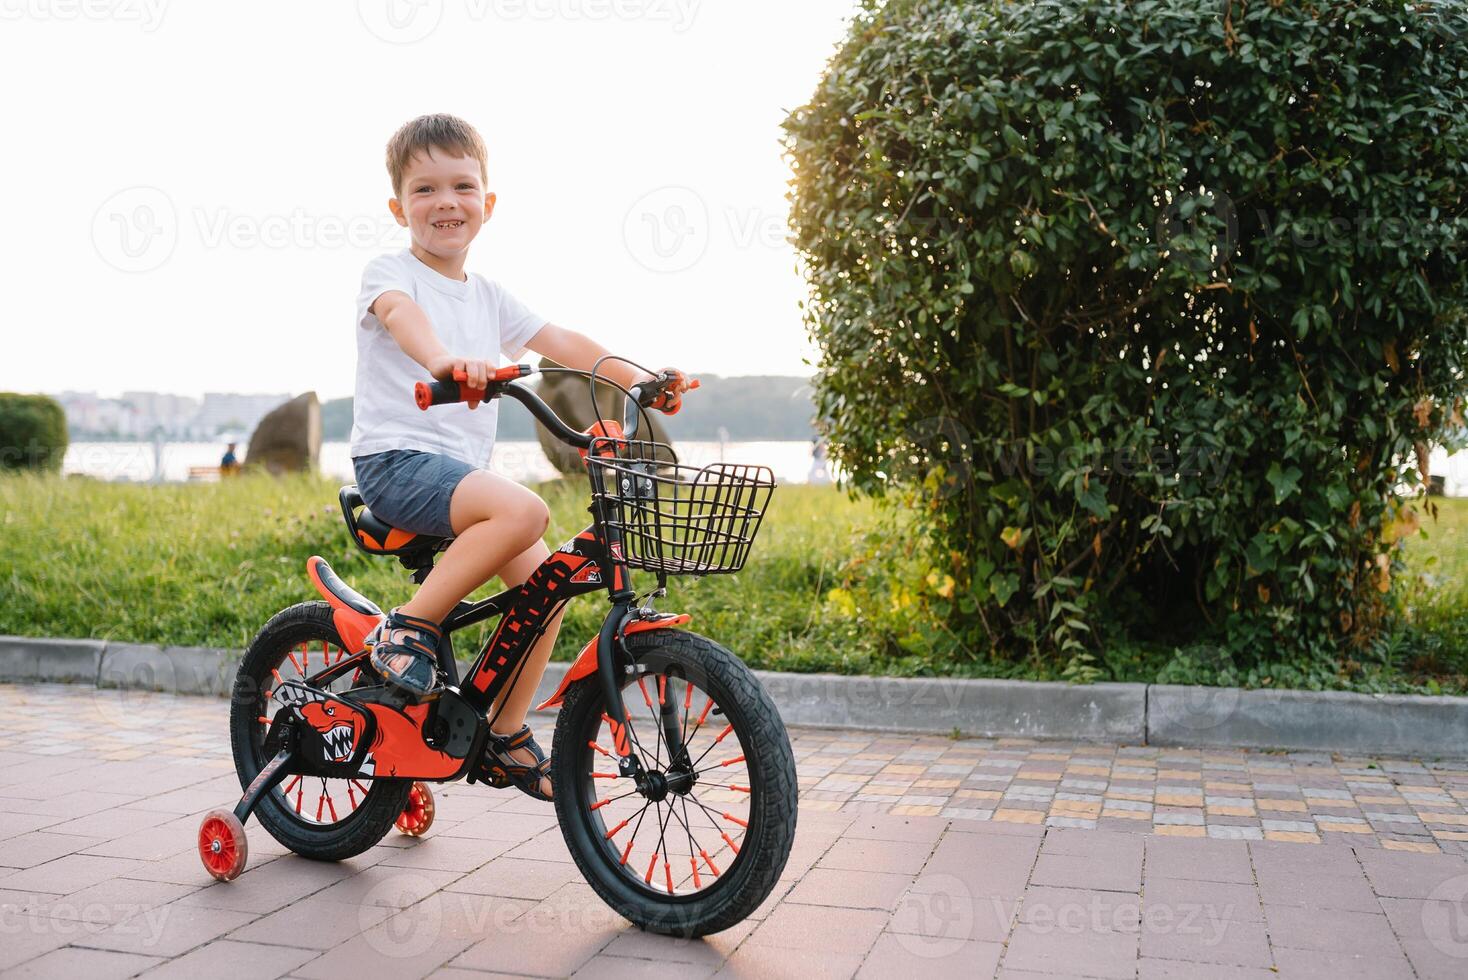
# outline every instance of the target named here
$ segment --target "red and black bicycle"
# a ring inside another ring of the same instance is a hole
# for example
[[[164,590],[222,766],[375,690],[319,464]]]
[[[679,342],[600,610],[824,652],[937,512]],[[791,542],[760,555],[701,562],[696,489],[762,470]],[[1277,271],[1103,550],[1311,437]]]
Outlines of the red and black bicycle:
[[[298,854],[323,861],[349,858],[375,845],[392,828],[421,835],[433,821],[431,783],[458,780],[507,786],[484,752],[490,705],[519,677],[529,650],[562,603],[604,589],[611,606],[598,635],[588,641],[543,709],[558,706],[551,769],[557,815],[567,846],[586,879],[612,908],[646,930],[692,936],[719,931],[743,919],[769,895],[787,860],[796,826],[797,777],[787,732],[767,692],[740,658],[711,640],[679,628],[691,618],[653,610],[670,576],[736,573],[747,558],[775,483],[768,467],[719,463],[699,468],[680,464],[669,446],[636,439],[639,421],[672,381],[666,374],[628,392],[624,426],[605,420],[586,432],[573,431],[531,390],[515,382],[536,370],[522,364],[498,371],[483,390],[458,381],[418,385],[419,407],[508,396],[520,402],[558,438],[584,452],[591,488],[592,524],[553,553],[523,585],[477,602],[461,602],[445,621],[437,655],[443,690],[429,701],[413,702],[375,675],[362,641],[384,616],[379,607],[344,583],[319,556],[308,559],[308,574],[324,600],[301,603],[274,615],[250,644],[233,685],[230,740],[244,795],[234,809],[208,813],[198,833],[201,859],[212,876],[228,881],[242,872],[248,855],[243,823],[254,812],[271,836]],[[420,584],[450,539],[417,535],[388,526],[365,509],[354,486],[341,489],[342,511],[354,541],[370,554],[396,556]],[[497,616],[499,621],[463,679],[455,663],[451,634]],[[631,585],[634,571],[655,575],[656,587],[640,597]],[[596,371],[577,373],[598,384]]]

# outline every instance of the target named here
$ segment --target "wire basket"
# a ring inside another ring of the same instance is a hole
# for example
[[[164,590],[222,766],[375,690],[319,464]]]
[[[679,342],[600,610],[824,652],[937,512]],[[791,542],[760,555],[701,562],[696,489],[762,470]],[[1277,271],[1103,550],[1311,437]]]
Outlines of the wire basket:
[[[620,532],[624,560],[629,567],[671,575],[700,575],[734,573],[743,567],[775,485],[771,468],[761,465],[717,463],[702,467],[679,464],[671,448],[663,443],[600,439],[588,460],[594,496],[602,506],[604,526]]]

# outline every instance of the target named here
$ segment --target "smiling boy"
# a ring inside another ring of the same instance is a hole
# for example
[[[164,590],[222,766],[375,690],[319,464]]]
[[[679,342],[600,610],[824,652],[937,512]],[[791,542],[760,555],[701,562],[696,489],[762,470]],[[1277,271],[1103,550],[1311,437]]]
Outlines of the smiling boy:
[[[389,682],[417,696],[430,694],[438,684],[435,655],[443,619],[465,597],[498,574],[508,587],[523,583],[550,553],[542,540],[550,519],[546,505],[534,492],[488,470],[499,408],[493,400],[473,410],[463,403],[423,412],[414,404],[413,386],[427,375],[444,381],[463,370],[471,387],[484,388],[501,355],[517,361],[527,349],[573,368],[587,370],[608,351],[586,336],[545,321],[496,283],[463,270],[470,245],[492,215],[497,195],[487,191],[487,156],[481,137],[466,121],[440,113],[414,119],[397,131],[387,145],[387,166],[395,196],[387,203],[396,221],[410,231],[410,248],[372,260],[366,267],[357,306],[357,371],[351,451],[361,496],[375,515],[406,531],[455,538],[411,600],[393,610],[369,639],[373,664]],[[520,788],[536,798],[549,799],[548,763],[523,722],[561,624],[558,614],[534,647],[517,682],[502,695],[491,714],[490,748]],[[653,377],[618,361],[601,372],[628,389]],[[664,410],[673,411],[687,383],[681,380],[670,389]]]

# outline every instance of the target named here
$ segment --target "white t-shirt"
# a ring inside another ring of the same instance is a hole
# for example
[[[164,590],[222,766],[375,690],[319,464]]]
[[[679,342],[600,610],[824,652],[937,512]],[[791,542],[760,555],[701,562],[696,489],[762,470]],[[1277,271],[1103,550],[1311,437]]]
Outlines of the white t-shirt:
[[[433,380],[424,368],[405,352],[369,308],[383,293],[396,290],[407,294],[424,310],[437,336],[451,355],[498,363],[501,352],[513,361],[521,356],[527,344],[546,323],[497,284],[471,272],[465,281],[455,281],[433,270],[406,250],[374,259],[365,268],[357,306],[357,369],[350,453],[353,457],[400,449],[412,449],[447,455],[478,467],[487,467],[497,430],[497,401],[484,402],[472,411],[465,402],[420,410],[413,399],[416,382]]]

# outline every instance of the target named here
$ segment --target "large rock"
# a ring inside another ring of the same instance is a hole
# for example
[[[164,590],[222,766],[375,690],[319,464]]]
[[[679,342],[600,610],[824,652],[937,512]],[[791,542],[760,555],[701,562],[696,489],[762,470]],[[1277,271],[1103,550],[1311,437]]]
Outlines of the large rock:
[[[274,474],[317,469],[319,462],[322,429],[320,404],[314,390],[301,395],[273,410],[261,420],[250,439],[244,464],[250,468],[262,467]]]
[[[552,373],[540,375],[537,392],[566,423],[577,431],[586,431],[597,419],[592,403],[587,378],[568,374]],[[536,427],[539,442],[548,459],[562,475],[579,476],[586,472],[577,449],[568,447],[537,422]],[[597,383],[597,406],[605,418],[621,421],[624,417],[625,395],[610,386]],[[670,445],[671,441],[660,414],[649,410],[648,417],[639,427],[638,438]],[[553,360],[541,359],[540,368],[559,367]]]

